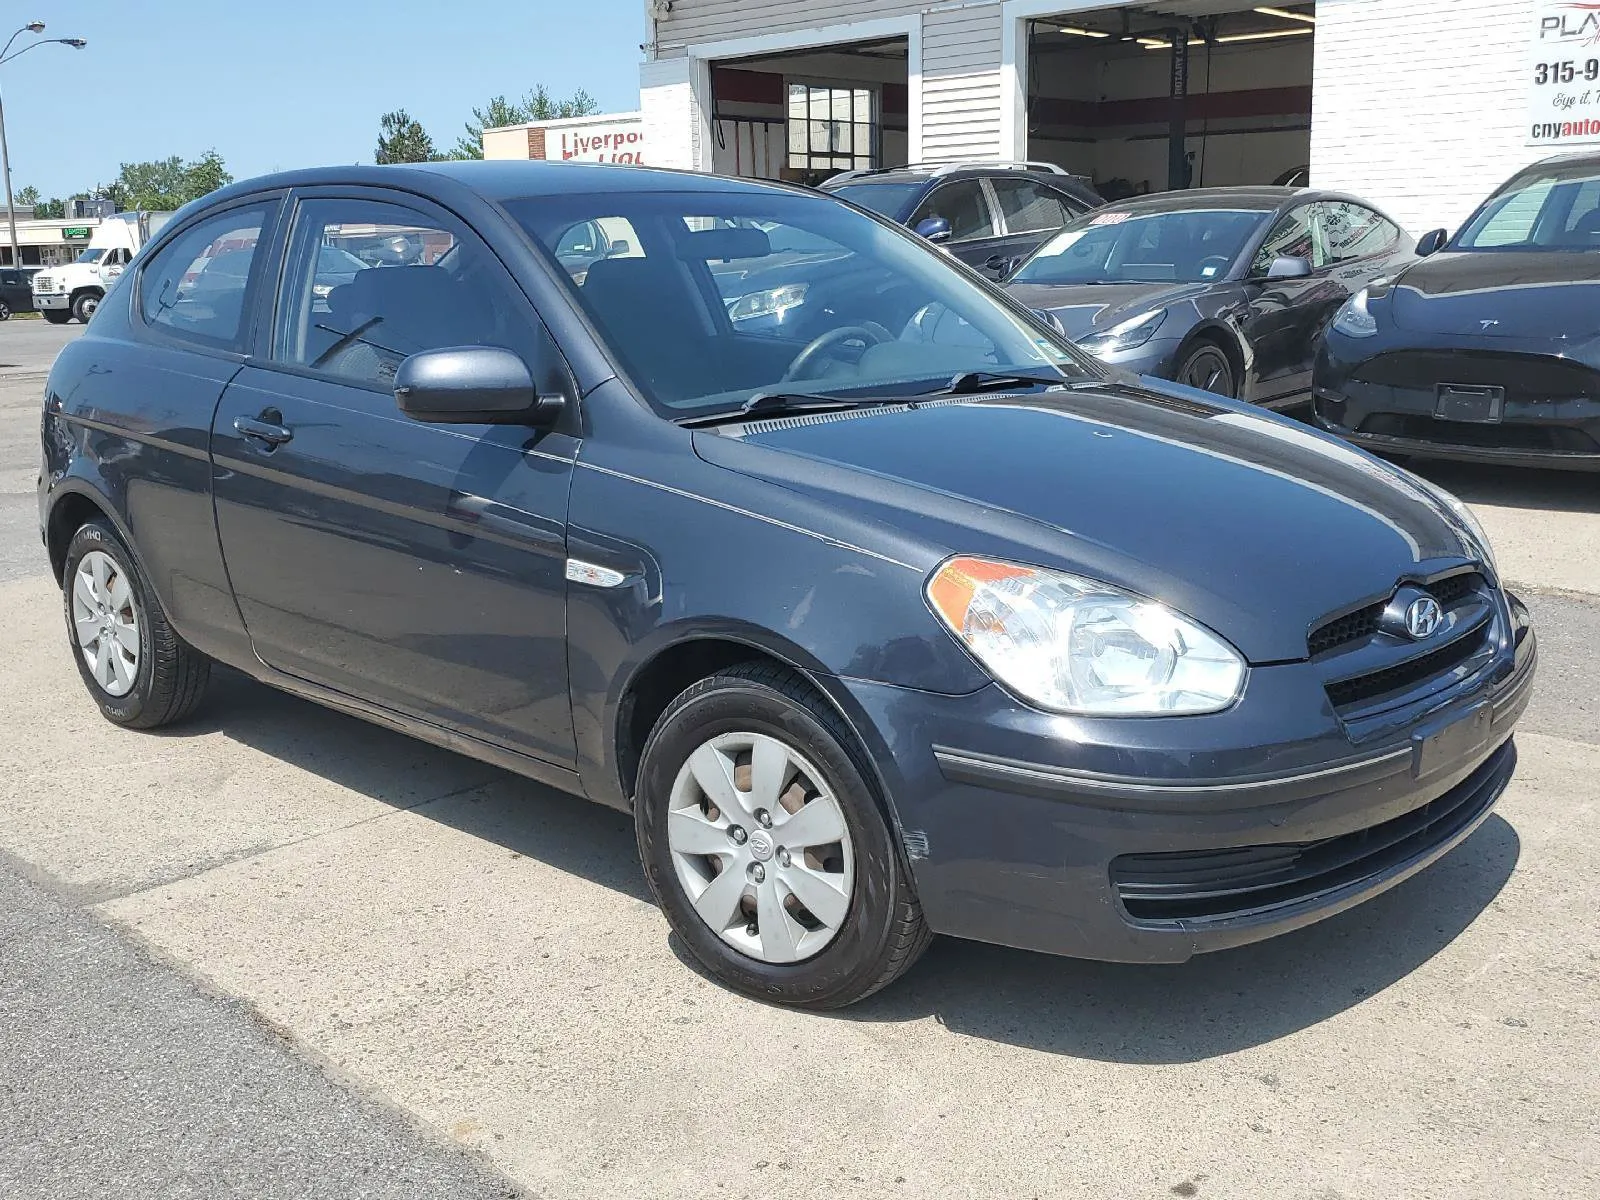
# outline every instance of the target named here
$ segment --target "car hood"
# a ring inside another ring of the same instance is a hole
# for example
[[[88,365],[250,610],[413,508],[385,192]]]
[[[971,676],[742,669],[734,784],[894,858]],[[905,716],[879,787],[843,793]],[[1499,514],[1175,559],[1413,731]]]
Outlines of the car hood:
[[[1190,391],[1111,386],[1102,391],[930,402],[917,407],[806,415],[696,432],[696,449],[706,460],[807,494],[881,532],[900,560],[920,566],[951,553],[990,554],[1078,572],[1164,601],[1228,638],[1254,664],[1305,659],[1309,631],[1336,612],[1388,595],[1402,577],[1471,558],[1469,546],[1442,507],[1407,474],[1302,425]]]
[[[1409,267],[1393,285],[1388,301],[1395,326],[1412,332],[1588,342],[1600,334],[1600,252],[1520,252],[1482,251],[1438,254]]]
[[[1110,328],[1133,317],[1191,299],[1205,292],[1210,284],[1139,283],[1088,285],[1039,284],[1020,282],[1007,287],[1014,298],[1031,309],[1049,312],[1060,321],[1069,338],[1078,339]]]

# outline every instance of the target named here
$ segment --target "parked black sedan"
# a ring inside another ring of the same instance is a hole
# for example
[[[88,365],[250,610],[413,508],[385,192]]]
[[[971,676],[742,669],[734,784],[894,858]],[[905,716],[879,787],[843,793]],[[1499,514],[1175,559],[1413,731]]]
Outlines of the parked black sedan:
[[[683,946],[723,982],[761,999],[821,1008],[858,1000],[902,974],[937,932],[1085,957],[1167,963],[1291,930],[1355,905],[1421,870],[1473,833],[1509,781],[1536,653],[1525,609],[1503,589],[1481,530],[1450,496],[1329,436],[1235,402],[1110,374],[1016,304],[901,228],[816,192],[629,166],[481,162],[308,170],[232,185],[181,211],[112,288],[83,336],[61,351],[45,388],[39,497],[42,534],[61,587],[69,656],[105,717],[133,729],[168,725],[197,709],[212,662],[633,814],[645,875]],[[804,236],[857,260],[866,305],[802,341],[741,330],[712,270],[753,264]],[[417,237],[430,262],[364,268],[320,299],[321,251],[356,232]],[[557,251],[584,222],[608,223],[629,250],[595,260],[577,281]]]
[[[1515,175],[1492,195],[1445,248],[1357,294],[1335,320],[1316,363],[1314,416],[1322,426],[1376,450],[1420,456],[1600,470],[1600,155],[1590,154],[1543,161]],[[1432,251],[1443,239],[1442,231],[1421,246]]]
[[[0,320],[6,320],[14,313],[35,311],[31,286],[32,276],[37,273],[38,268],[26,267],[17,268],[5,267],[0,269]]]
[[[1339,193],[1268,187],[1176,191],[1112,204],[1073,221],[1007,276],[1008,290],[1030,308],[1051,312],[1077,344],[1112,365],[1276,408],[1307,402],[1315,346],[1328,322],[1354,291],[1413,257],[1414,242],[1392,221],[1366,202]]]

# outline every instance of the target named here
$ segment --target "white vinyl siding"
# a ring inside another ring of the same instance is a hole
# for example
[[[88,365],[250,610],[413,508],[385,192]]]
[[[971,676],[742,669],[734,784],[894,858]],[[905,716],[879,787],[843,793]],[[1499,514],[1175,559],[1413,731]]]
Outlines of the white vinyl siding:
[[[1530,51],[1533,3],[1522,0],[1318,0],[1314,74],[1314,108],[1310,155],[1312,185],[1352,191],[1382,206],[1414,235],[1438,227],[1457,228],[1482,198],[1520,168],[1550,153],[1525,145],[1528,101],[1524,71]]]
[[[993,4],[928,11],[923,18],[922,107],[922,158],[931,161],[995,157],[1000,154],[1001,56],[1001,5]]]
[[[656,22],[656,38],[662,57],[681,52],[682,46],[810,29],[915,14],[927,7],[926,0],[888,0],[882,3],[865,0],[675,0],[671,13]]]

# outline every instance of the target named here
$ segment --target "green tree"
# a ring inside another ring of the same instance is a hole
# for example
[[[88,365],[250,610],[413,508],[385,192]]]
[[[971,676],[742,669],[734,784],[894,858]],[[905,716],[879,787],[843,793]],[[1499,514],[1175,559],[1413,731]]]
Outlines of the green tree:
[[[37,219],[65,219],[66,202],[59,198],[53,198],[48,200],[42,200],[35,205],[34,214]]]
[[[565,100],[555,100],[543,84],[539,84],[517,102],[509,101],[503,94],[492,97],[484,108],[473,108],[473,120],[465,124],[466,135],[459,138],[449,157],[459,159],[482,159],[482,130],[532,122],[589,115],[598,111],[600,105],[582,88]]]
[[[20,206],[35,207],[41,203],[42,197],[38,189],[32,186],[26,186],[15,194],[15,203]]]
[[[402,108],[383,115],[380,119],[380,131],[375,158],[377,164],[409,163],[435,161],[438,157],[432,139],[423,126]]]
[[[172,211],[231,182],[233,178],[226,168],[222,158],[215,150],[208,150],[198,159],[186,163],[180,156],[147,162],[122,164],[116,181],[98,190],[100,194],[112,199],[120,210]]]

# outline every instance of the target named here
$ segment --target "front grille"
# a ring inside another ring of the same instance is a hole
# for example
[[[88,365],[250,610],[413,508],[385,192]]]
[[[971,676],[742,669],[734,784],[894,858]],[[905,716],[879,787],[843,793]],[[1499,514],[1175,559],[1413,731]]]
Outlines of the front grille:
[[[1550,356],[1480,351],[1395,351],[1379,355],[1357,367],[1353,377],[1365,383],[1433,393],[1440,383],[1504,388],[1508,398],[1531,401],[1563,399],[1592,395],[1600,390],[1600,378],[1587,366]]]
[[[1302,903],[1382,875],[1419,858],[1468,827],[1492,805],[1514,765],[1514,751],[1508,744],[1489,758],[1469,778],[1426,805],[1391,820],[1352,833],[1316,841],[1172,853],[1121,856],[1111,863],[1112,882],[1130,918],[1154,924],[1237,918]]]
[[[33,286],[35,291],[44,292],[49,292],[54,290],[54,282],[52,278],[48,276],[39,276],[35,278]]]
[[[1316,628],[1308,638],[1308,653],[1313,657],[1343,645],[1367,639],[1378,632],[1380,619],[1389,601],[1384,600],[1332,620]],[[1432,595],[1447,613],[1464,598],[1479,591],[1483,579],[1477,572],[1467,572],[1422,586],[1423,590]]]
[[[1448,672],[1467,660],[1483,646],[1490,624],[1486,621],[1472,631],[1437,649],[1390,667],[1353,678],[1326,685],[1326,692],[1336,711],[1395,692],[1401,691]]]
[[[1381,413],[1367,416],[1360,424],[1357,432],[1402,438],[1415,441],[1489,449],[1506,449],[1578,454],[1600,453],[1600,443],[1581,429],[1564,426],[1523,424],[1512,421],[1482,424],[1446,421],[1427,416]]]

